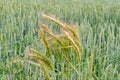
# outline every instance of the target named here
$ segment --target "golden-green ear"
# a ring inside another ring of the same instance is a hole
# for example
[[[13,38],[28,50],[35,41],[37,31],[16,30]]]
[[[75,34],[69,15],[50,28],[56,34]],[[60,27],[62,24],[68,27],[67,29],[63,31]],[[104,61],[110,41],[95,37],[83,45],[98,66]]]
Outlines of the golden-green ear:
[[[49,16],[44,14],[42,14],[42,16],[43,18],[53,22],[59,26],[61,31],[61,33],[57,34],[56,34],[48,28],[50,27],[43,23],[42,23],[39,30],[38,29],[38,33],[41,38],[41,43],[42,41],[45,47],[45,53],[41,53],[41,52],[36,50],[32,48],[26,48],[26,56],[29,57],[33,58],[36,61],[33,61],[35,65],[35,63],[36,63],[40,65],[40,67],[43,71],[46,78],[46,79],[50,80],[50,72],[48,71],[52,71],[55,75],[54,69],[55,71],[55,67],[56,67],[54,62],[52,61],[51,56],[54,56],[54,61],[60,65],[61,67],[63,63],[64,64],[68,66],[67,67],[71,66],[71,70],[72,68],[79,76],[80,74],[76,67],[72,62],[73,55],[72,57],[73,53],[74,55],[74,59],[78,60],[75,62],[79,62],[81,61],[82,53],[82,48],[80,39],[79,34],[77,31],[77,27],[75,28],[73,28],[73,26],[67,24],[55,19],[55,18]],[[63,70],[64,73],[68,74],[68,73]],[[67,69],[66,67],[65,70]]]

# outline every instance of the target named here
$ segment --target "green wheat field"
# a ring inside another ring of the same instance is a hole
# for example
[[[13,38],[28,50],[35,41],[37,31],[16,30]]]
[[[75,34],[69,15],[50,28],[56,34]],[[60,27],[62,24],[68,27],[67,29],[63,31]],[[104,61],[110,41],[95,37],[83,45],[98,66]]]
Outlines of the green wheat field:
[[[120,80],[120,0],[0,0],[0,80]]]

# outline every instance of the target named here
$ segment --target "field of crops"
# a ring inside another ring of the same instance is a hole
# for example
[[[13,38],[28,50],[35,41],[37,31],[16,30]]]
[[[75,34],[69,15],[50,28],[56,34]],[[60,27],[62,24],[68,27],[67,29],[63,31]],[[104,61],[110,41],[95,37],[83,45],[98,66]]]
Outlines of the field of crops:
[[[120,80],[120,0],[0,0],[0,80]]]

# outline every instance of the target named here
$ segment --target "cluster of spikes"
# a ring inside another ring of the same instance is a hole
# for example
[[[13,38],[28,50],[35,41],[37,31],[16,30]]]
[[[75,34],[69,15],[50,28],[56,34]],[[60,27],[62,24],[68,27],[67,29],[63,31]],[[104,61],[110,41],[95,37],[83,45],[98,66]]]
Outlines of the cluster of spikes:
[[[40,30],[39,28],[38,33],[41,39],[40,41],[43,43],[46,51],[47,52],[43,53],[34,49],[34,48],[27,47],[25,51],[25,55],[28,57],[33,58],[32,60],[29,60],[30,63],[35,65],[39,66],[42,71],[44,75],[47,80],[50,80],[52,75],[55,71],[56,67],[56,63],[58,63],[62,65],[58,65],[61,66],[63,65],[61,64],[63,64],[67,66],[67,68],[65,69],[71,68],[76,73],[79,75],[81,75],[78,73],[80,73],[78,69],[76,67],[76,63],[73,63],[72,60],[76,60],[76,62],[80,62],[81,60],[82,54],[82,50],[80,38],[78,30],[78,28],[74,26],[74,27],[65,23],[62,22],[56,19],[45,14],[41,14],[42,17],[47,20],[52,22],[57,25],[60,29],[60,33],[59,34],[55,34],[52,30],[50,30],[49,26],[45,24],[44,23],[40,25]],[[52,57],[53,56],[55,57]]]

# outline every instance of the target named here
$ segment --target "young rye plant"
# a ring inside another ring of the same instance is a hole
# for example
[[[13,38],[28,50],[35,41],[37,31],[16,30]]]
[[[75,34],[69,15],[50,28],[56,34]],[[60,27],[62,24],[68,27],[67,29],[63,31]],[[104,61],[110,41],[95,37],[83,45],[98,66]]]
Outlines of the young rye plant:
[[[52,79],[56,80],[59,76],[62,80],[63,79],[67,78],[67,76],[71,75],[75,75],[77,79],[80,79],[80,71],[79,73],[80,66],[78,66],[79,62],[81,61],[82,53],[82,48],[80,38],[77,27],[74,27],[55,19],[54,18],[44,14],[40,15],[45,19],[46,19],[53,22],[59,26],[60,28],[60,32],[59,34],[55,34],[54,32],[49,29],[48,25],[44,24],[45,23],[41,24],[40,29],[39,28],[38,33],[41,38],[40,42],[41,41],[44,44],[46,52],[44,53],[41,52],[29,47],[27,47],[25,51],[26,57],[30,57],[28,58],[27,58],[31,64],[35,64],[36,65],[41,67],[39,68],[43,71],[42,72],[41,74],[48,80]],[[73,78],[75,76],[71,77]]]

